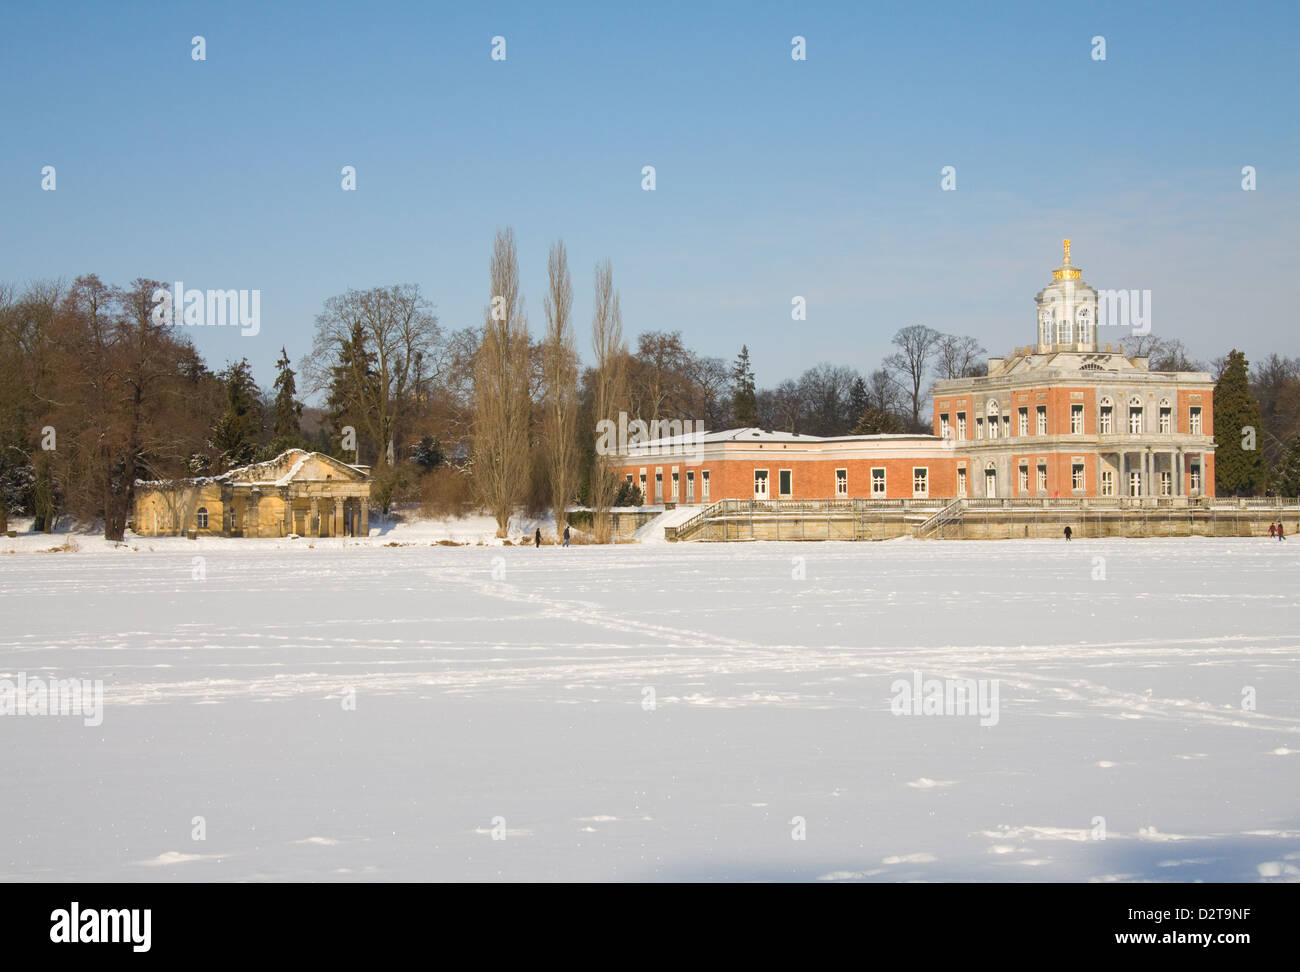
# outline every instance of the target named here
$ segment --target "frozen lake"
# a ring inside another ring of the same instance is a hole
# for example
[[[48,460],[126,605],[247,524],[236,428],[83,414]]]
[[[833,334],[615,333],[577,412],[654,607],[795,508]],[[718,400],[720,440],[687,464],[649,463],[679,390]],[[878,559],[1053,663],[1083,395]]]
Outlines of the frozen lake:
[[[147,549],[0,556],[0,679],[70,677],[104,682],[102,725],[74,716],[0,715],[0,768],[8,785],[0,809],[0,878],[8,880],[694,880],[1300,880],[1300,540],[1154,540],[626,545],[608,548],[297,546],[258,541],[150,541]],[[973,714],[895,715],[890,700],[918,671],[923,679],[975,679],[998,690],[996,725]]]

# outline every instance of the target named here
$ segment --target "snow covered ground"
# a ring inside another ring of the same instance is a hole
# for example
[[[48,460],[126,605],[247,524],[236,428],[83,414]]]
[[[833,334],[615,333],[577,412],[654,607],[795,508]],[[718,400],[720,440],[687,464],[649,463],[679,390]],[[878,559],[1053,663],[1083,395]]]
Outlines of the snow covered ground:
[[[1300,880],[1300,542],[1236,539],[630,545],[534,548],[161,539],[114,549],[82,541],[79,552],[0,555],[0,677],[102,679],[106,702],[100,726],[74,716],[0,715],[0,880],[864,879],[869,880]],[[890,702],[917,671],[923,679],[972,678],[999,687],[996,725],[971,714],[894,715]]]

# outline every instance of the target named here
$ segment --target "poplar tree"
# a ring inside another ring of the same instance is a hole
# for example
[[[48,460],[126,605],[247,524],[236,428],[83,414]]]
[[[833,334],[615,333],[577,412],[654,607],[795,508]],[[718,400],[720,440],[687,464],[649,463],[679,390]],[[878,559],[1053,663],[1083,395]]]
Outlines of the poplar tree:
[[[547,332],[542,352],[543,368],[543,441],[557,536],[562,535],[567,523],[566,505],[573,500],[577,485],[578,462],[577,427],[578,403],[577,391],[578,360],[571,316],[573,297],[565,247],[561,239],[551,247],[548,262],[548,292],[544,303],[547,320]]]
[[[506,538],[509,518],[527,490],[530,461],[529,426],[532,404],[530,391],[532,365],[529,335],[520,292],[517,252],[512,228],[497,232],[490,267],[490,304],[486,310],[482,341],[477,353],[474,370],[474,394],[475,406],[473,472],[475,486],[482,500],[497,521],[497,537]]]

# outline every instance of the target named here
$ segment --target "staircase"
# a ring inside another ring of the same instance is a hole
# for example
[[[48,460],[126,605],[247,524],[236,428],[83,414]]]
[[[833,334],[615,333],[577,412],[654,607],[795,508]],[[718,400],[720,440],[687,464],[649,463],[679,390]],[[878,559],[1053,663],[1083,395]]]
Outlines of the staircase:
[[[704,526],[711,517],[717,515],[723,508],[726,500],[719,500],[677,526],[665,528],[665,539],[669,541],[687,540]]]
[[[943,526],[960,518],[963,508],[963,499],[955,499],[928,518],[913,528],[913,537],[923,538],[932,534]]]

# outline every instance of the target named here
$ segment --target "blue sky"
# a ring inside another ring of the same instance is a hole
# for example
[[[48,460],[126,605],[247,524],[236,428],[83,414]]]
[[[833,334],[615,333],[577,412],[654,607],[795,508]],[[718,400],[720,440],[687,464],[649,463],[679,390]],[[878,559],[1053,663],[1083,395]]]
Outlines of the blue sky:
[[[977,336],[994,355],[1034,340],[1033,298],[1059,261],[1062,236],[1094,287],[1152,290],[1154,329],[1207,359],[1230,348],[1300,354],[1293,286],[1298,262],[1296,3],[930,4],[801,3],[311,4],[294,11],[260,3],[32,4],[8,11],[1,45],[0,282],[96,273],[114,283],[145,275],[194,287],[262,290],[262,333],[252,338],[227,328],[194,332],[211,366],[246,355],[265,386],[282,343],[296,362],[309,349],[314,317],[325,298],[353,287],[418,282],[448,329],[482,322],[493,231],[515,227],[532,330],[541,332],[547,245],[563,236],[570,252],[580,344],[588,358],[592,266],[610,258],[628,332],[679,328],[694,349],[730,359],[747,342],[761,384],[773,384],[823,359],[872,370],[898,327],[914,323]],[[808,321],[790,321],[792,296],[808,298]],[[357,166],[358,191],[342,192],[340,168]],[[957,192],[940,191],[942,166],[957,167]],[[57,166],[57,191],[40,190],[43,165]],[[1258,190],[1241,191],[1242,166],[1256,166]],[[807,61],[790,59],[793,35],[807,37]],[[656,166],[657,190],[641,190],[641,166]],[[207,61],[191,60],[191,36],[206,37]],[[490,59],[492,36],[506,37],[506,61]],[[1107,60],[1092,60],[1092,36],[1105,36]]]

